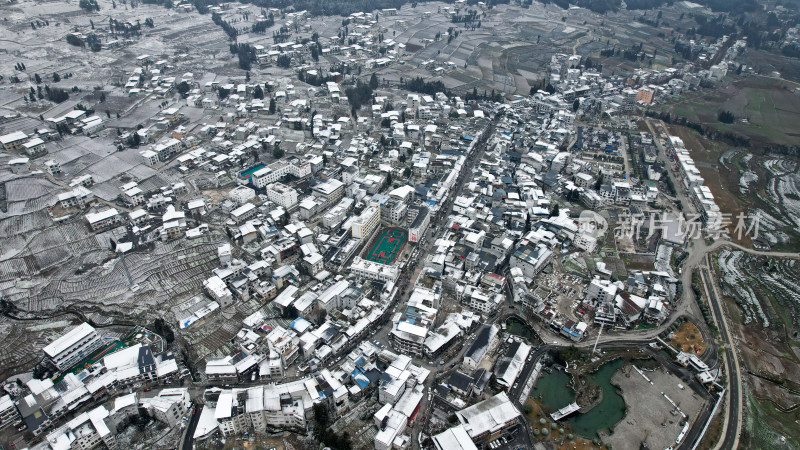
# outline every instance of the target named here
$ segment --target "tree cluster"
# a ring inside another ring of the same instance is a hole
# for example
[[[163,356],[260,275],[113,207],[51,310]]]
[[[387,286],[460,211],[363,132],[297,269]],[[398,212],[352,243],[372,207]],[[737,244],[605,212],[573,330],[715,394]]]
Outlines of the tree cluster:
[[[188,93],[191,89],[191,85],[186,81],[184,80],[179,83],[176,88],[178,92],[181,96],[185,98]]]
[[[98,6],[97,0],[79,0],[79,7],[87,11],[99,11],[100,9],[99,4]]]
[[[278,56],[276,60],[276,65],[279,67],[286,68],[290,68],[291,66],[291,56],[284,54]]]
[[[339,434],[333,431],[330,427],[330,422],[328,406],[324,403],[317,403],[313,405],[313,411],[315,423],[314,432],[314,436],[318,442],[322,443],[333,450],[349,450],[353,447],[348,433],[346,432]]]
[[[171,344],[175,338],[174,333],[169,325],[161,318],[156,318],[153,324],[153,331],[160,336],[164,338],[167,344]]]
[[[268,28],[271,28],[274,24],[274,17],[272,13],[269,13],[266,20],[260,20],[255,23],[252,27],[252,32],[264,34]]]
[[[298,80],[314,86],[322,86],[328,82],[332,82],[337,80],[338,76],[334,76],[329,74],[325,75],[318,72],[315,74],[308,74],[305,69],[298,71]],[[332,68],[331,69],[332,73],[337,71]]]
[[[141,36],[141,25],[138,19],[135,24],[125,21],[126,22],[121,22],[113,18],[109,18],[109,29],[113,35],[120,34],[124,37],[135,36]],[[149,19],[149,23],[153,24],[152,19]],[[145,23],[148,24],[148,19],[145,19]]]
[[[356,110],[360,109],[362,105],[370,104],[372,100],[373,91],[368,84],[361,82],[363,81],[358,80],[355,86],[349,87],[344,91],[352,108]]]
[[[47,85],[45,85],[45,96],[47,99],[56,103],[61,103],[69,99],[69,94],[66,90],[59,88],[51,88]]]
[[[402,87],[411,91],[429,95],[434,95],[440,92],[447,94],[447,89],[442,81],[433,81],[427,82],[421,77],[417,77],[403,83],[401,83]]]
[[[725,110],[718,112],[718,120],[723,123],[730,124],[734,122],[736,118],[732,112]]]
[[[255,47],[245,43],[243,44],[238,44],[234,43],[230,45],[230,52],[237,55],[238,59],[239,67],[243,70],[249,71],[252,67],[252,63],[257,61],[257,56]]]

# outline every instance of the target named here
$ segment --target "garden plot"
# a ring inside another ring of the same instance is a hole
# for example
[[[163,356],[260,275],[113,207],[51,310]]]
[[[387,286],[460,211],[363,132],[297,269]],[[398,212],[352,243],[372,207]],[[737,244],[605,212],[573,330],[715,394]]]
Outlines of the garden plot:
[[[48,281],[36,280],[24,285],[13,284],[4,286],[3,295],[16,303],[19,308],[28,311],[53,311],[72,304],[86,311],[110,313],[119,312],[120,305],[126,305],[125,317],[148,316],[155,311],[163,310],[169,302],[176,302],[184,296],[198,293],[202,288],[202,281],[216,265],[216,252],[222,236],[214,234],[195,241],[177,241],[169,243],[157,243],[153,253],[132,253],[125,258],[132,280],[141,287],[136,293],[130,291],[126,274],[119,259],[111,257],[108,250],[100,247],[94,235],[87,236],[85,241],[87,245],[82,248],[70,242],[66,248],[56,247],[36,255],[62,261]],[[0,270],[6,277],[12,270],[18,275],[25,273],[35,274],[38,269],[24,257],[0,263]]]

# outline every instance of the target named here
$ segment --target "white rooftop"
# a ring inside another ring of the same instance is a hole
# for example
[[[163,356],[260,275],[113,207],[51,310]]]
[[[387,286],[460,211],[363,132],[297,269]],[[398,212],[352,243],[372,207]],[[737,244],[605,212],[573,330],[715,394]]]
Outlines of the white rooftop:
[[[43,348],[43,350],[48,356],[53,357],[68,349],[73,345],[96,331],[92,326],[84,322]]]

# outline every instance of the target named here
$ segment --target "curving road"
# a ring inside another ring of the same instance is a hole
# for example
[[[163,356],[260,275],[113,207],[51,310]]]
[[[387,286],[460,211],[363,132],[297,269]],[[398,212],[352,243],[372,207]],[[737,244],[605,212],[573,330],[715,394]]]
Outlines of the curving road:
[[[725,317],[721,300],[714,277],[713,271],[709,270],[710,260],[706,254],[705,265],[700,268],[700,272],[704,290],[712,308],[712,314],[717,327],[720,332],[720,337],[726,350],[723,355],[726,373],[728,377],[728,387],[726,395],[727,407],[723,424],[722,439],[716,443],[714,450],[723,449],[734,449],[738,448],[742,424],[742,417],[743,391],[740,366],[737,353],[732,336]]]

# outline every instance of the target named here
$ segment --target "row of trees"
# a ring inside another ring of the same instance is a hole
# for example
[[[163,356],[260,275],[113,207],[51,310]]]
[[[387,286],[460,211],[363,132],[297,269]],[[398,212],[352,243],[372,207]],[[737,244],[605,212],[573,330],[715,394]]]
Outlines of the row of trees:
[[[46,85],[44,91],[41,86],[36,86],[36,89],[30,87],[28,95],[24,97],[26,102],[35,102],[38,100],[46,99],[56,103],[60,103],[67,100],[69,97],[68,91],[60,88],[51,88]]]
[[[477,88],[474,87],[473,90],[465,95],[465,99],[467,102],[472,101],[476,101],[480,100],[498,102],[502,102],[503,99],[501,93],[496,93],[494,88],[489,95],[485,89],[482,94],[478,94]]]
[[[109,30],[113,36],[119,34],[124,37],[135,36],[141,36],[141,24],[138,19],[135,24],[127,21],[122,22],[113,18],[109,18]],[[154,24],[151,18],[145,19],[145,24],[152,28]]]
[[[223,20],[221,15],[217,13],[212,13],[212,19],[213,23],[221,27],[225,33],[229,36],[230,39],[235,40],[238,35],[238,31],[229,23]]]
[[[52,78],[53,82],[58,82],[61,80],[61,76],[56,72],[52,73]],[[34,80],[37,84],[41,84],[42,80],[41,76],[37,73],[35,73],[34,76]],[[65,78],[70,78],[68,77],[72,74],[67,74],[66,73]]]

